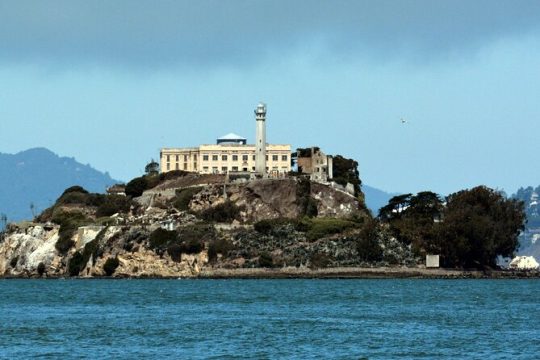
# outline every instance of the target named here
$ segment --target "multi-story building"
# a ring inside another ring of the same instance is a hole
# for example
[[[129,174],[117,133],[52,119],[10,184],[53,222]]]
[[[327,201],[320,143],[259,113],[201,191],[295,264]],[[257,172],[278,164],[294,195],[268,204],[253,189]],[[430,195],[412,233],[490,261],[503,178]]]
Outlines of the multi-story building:
[[[161,171],[166,172],[176,170],[181,170],[206,174],[216,173],[221,174],[233,172],[245,172],[256,173],[262,176],[269,174],[274,176],[291,171],[291,146],[286,144],[281,145],[275,144],[266,144],[265,126],[266,108],[265,104],[259,104],[255,111],[257,123],[256,139],[261,144],[247,144],[247,139],[232,133],[217,139],[216,144],[201,145],[193,148],[161,148],[160,161]],[[266,174],[261,174],[264,167]]]
[[[301,149],[297,149],[297,157],[298,171],[301,173],[310,175],[311,180],[320,181],[327,181],[333,178],[333,157],[325,154],[317,147],[310,147],[312,148]]]

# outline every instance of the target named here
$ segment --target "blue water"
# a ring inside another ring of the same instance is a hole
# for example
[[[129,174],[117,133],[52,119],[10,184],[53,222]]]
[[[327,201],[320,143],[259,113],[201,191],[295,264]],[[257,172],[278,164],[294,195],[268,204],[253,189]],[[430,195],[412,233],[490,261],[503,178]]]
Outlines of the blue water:
[[[287,358],[312,359],[455,358],[509,358],[540,359],[540,308],[539,304],[540,281],[536,280],[0,280],[0,358],[24,358],[38,356],[46,358],[158,358],[218,359],[248,358],[264,359]]]

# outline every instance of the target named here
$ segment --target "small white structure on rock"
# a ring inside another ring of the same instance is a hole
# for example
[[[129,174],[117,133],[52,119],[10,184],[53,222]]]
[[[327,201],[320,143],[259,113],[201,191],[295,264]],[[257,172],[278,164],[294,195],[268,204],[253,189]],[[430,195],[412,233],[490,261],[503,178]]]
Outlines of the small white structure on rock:
[[[426,257],[426,268],[439,268],[440,264],[440,257],[439,255],[435,255],[427,254]]]
[[[519,270],[533,270],[538,269],[540,265],[539,264],[533,256],[517,256],[510,262],[509,267],[509,268]]]

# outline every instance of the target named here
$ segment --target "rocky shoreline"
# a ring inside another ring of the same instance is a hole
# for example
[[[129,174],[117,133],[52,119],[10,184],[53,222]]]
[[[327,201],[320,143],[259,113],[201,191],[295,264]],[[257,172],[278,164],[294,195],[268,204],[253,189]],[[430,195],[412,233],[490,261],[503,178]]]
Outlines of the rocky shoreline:
[[[190,279],[319,279],[540,279],[540,271],[492,270],[493,271],[445,269],[439,268],[435,269],[404,267],[376,267],[370,268],[348,267],[316,269],[289,267],[284,268],[239,268],[235,269],[213,268],[206,268],[196,274],[181,276],[135,276],[129,275],[111,277],[103,276],[94,276],[70,277],[70,279]],[[0,276],[1,280],[12,279],[65,279],[65,276],[48,276],[40,277],[36,275],[22,275],[20,276]]]

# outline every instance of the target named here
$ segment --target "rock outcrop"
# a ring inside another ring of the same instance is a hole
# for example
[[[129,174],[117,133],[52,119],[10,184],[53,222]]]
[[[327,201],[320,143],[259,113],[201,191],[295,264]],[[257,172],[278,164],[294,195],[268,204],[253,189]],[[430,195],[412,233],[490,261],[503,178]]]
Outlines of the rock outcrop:
[[[539,268],[539,265],[535,258],[531,256],[517,256],[509,263],[509,267],[510,269],[521,270],[535,270]]]
[[[348,193],[324,184],[306,182],[295,178],[258,180],[226,183],[222,177],[207,178],[191,175],[178,179],[169,180],[145,192],[136,199],[129,212],[98,219],[95,202],[101,200],[86,193],[66,193],[64,198],[38,218],[48,223],[30,223],[10,227],[0,240],[0,276],[19,277],[105,276],[109,272],[118,277],[192,277],[216,269],[293,266],[310,268],[366,265],[358,256],[357,244],[363,219],[368,217],[358,199]],[[379,264],[411,262],[410,249],[389,246],[381,242],[381,247],[387,254]],[[237,216],[229,221],[209,224],[203,221],[205,214],[223,204],[230,204],[228,209],[237,210]],[[301,220],[305,214],[306,198],[314,206],[319,217],[336,221]],[[262,220],[270,220],[270,231],[256,230],[253,225]],[[78,222],[70,238],[62,227],[74,226],[73,221]],[[72,222],[69,216],[77,216]]]

